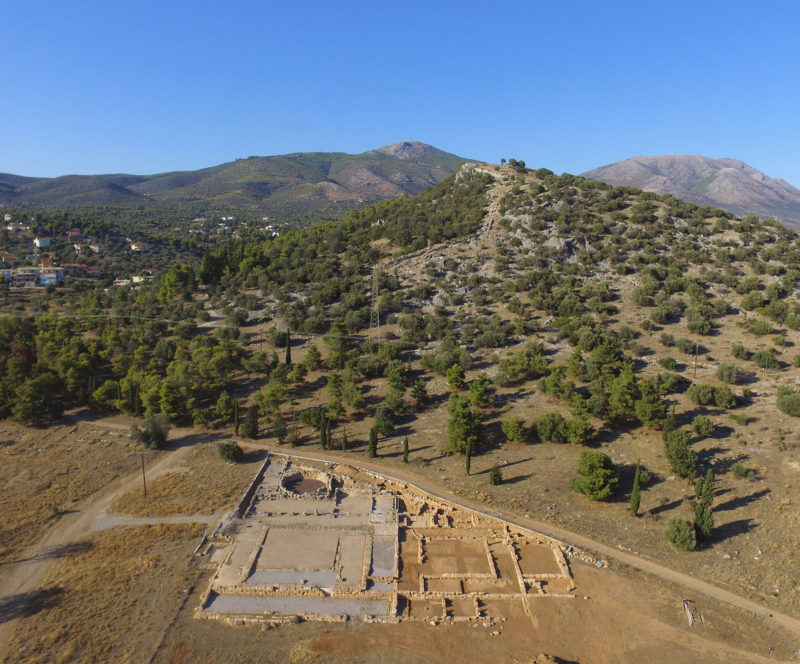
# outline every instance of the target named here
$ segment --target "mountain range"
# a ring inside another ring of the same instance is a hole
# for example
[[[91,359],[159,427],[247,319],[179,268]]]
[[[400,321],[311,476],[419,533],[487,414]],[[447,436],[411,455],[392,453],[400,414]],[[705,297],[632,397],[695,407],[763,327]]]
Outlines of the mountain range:
[[[404,141],[358,154],[335,152],[309,152],[263,157],[249,157],[194,171],[179,171],[148,175],[111,174],[105,175],[68,175],[52,178],[27,177],[0,173],[0,206],[41,207],[74,207],[91,206],[150,207],[180,205],[203,207],[251,207],[275,214],[294,216],[343,210],[357,205],[421,192],[452,174],[465,159],[416,141]]]
[[[716,159],[694,155],[665,155],[661,156],[641,156],[610,164],[582,173],[586,177],[596,179],[618,186],[631,186],[659,193],[667,193],[698,204],[722,208],[739,215],[757,215],[761,217],[773,217],[795,228],[800,228],[800,191],[782,179],[771,177],[739,160],[727,158]]]

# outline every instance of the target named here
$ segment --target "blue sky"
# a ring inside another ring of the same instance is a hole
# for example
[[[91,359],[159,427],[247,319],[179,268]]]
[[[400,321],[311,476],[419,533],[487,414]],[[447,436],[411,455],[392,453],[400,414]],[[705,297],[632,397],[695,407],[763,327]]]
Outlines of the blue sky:
[[[420,140],[465,157],[497,162],[501,157],[523,159],[530,166],[575,173],[635,155],[685,153],[737,158],[800,187],[800,132],[797,127],[800,87],[800,2],[598,2],[414,2],[205,2],[5,0],[0,6],[3,39],[0,70],[0,171],[41,177],[73,173],[150,173],[210,166],[239,157],[306,151],[360,152],[405,139]]]

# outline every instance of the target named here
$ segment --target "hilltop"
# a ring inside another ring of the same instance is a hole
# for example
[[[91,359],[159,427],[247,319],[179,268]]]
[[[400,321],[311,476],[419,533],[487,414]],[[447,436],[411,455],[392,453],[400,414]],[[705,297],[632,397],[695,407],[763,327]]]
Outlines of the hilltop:
[[[340,216],[353,206],[401,196],[418,194],[452,174],[464,159],[420,142],[406,141],[358,154],[311,152],[264,157],[254,156],[194,171],[180,171],[148,175],[111,174],[103,175],[67,175],[55,178],[33,178],[0,173],[0,205],[23,207],[159,207],[176,205],[228,209],[239,206],[258,209],[266,214],[286,217],[319,213],[328,218]]]
[[[668,193],[692,202],[726,209],[738,215],[756,215],[760,217],[772,217],[796,228],[800,227],[800,191],[782,179],[772,178],[739,160],[726,158],[718,159],[694,155],[639,156],[599,167],[584,173],[584,177],[597,179],[618,186],[631,186],[658,193]]]

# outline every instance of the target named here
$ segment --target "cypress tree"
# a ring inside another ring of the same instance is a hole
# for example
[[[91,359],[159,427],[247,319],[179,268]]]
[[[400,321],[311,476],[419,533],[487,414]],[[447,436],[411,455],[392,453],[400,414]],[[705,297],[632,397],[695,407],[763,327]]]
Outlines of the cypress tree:
[[[369,457],[373,458],[377,456],[377,429],[373,426],[370,430],[369,434],[368,453]]]
[[[630,502],[630,510],[631,516],[637,516],[641,498],[640,493],[640,462],[637,462],[633,483]]]
[[[240,435],[239,434],[240,421],[239,418],[239,405],[237,400],[235,400],[233,405],[234,409],[234,431],[236,436]]]
[[[407,435],[404,439],[403,444],[403,461],[404,463],[408,463],[409,450],[409,441]]]
[[[291,364],[291,346],[290,333],[287,327],[286,336],[285,361],[286,366]]]
[[[469,437],[466,443],[465,458],[465,466],[466,474],[469,475],[471,466],[471,460],[473,444],[473,437]]]
[[[346,431],[344,431],[342,435],[341,443],[341,447],[342,451],[346,452],[348,447],[348,441]]]
[[[708,469],[705,480],[702,483],[702,488],[698,502],[695,508],[695,527],[700,538],[705,540],[709,539],[714,526],[714,522],[712,510],[714,495],[714,478],[713,471]]]

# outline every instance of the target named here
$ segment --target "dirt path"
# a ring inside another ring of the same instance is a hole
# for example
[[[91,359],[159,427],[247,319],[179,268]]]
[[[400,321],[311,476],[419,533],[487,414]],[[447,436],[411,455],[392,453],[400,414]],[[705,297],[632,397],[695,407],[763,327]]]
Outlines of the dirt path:
[[[543,535],[597,554],[601,557],[614,560],[630,568],[645,572],[661,580],[678,585],[686,589],[715,599],[751,613],[770,628],[787,630],[795,643],[800,637],[800,620],[787,614],[781,613],[702,580],[642,558],[548,523],[516,515],[502,510],[489,508],[479,503],[451,494],[438,485],[411,472],[383,467],[379,464],[356,458],[352,453],[298,452],[272,446],[265,446],[274,454],[319,461],[330,461],[376,473],[390,480],[406,483],[432,496],[449,502],[539,533]]]
[[[139,486],[141,482],[141,473],[135,472],[113,484],[107,492],[90,497],[76,511],[63,515],[60,519],[35,546],[31,548],[21,560],[4,566],[0,575],[0,600],[5,600],[14,596],[24,596],[38,589],[51,563],[69,551],[70,545],[86,537],[94,530],[93,525],[101,518],[108,515],[108,509],[114,500]],[[182,445],[148,468],[148,478],[162,474],[178,464],[192,447],[188,445]],[[0,624],[0,653],[4,650],[12,634],[16,624],[16,619],[12,619]],[[104,422],[103,427],[114,426]]]

